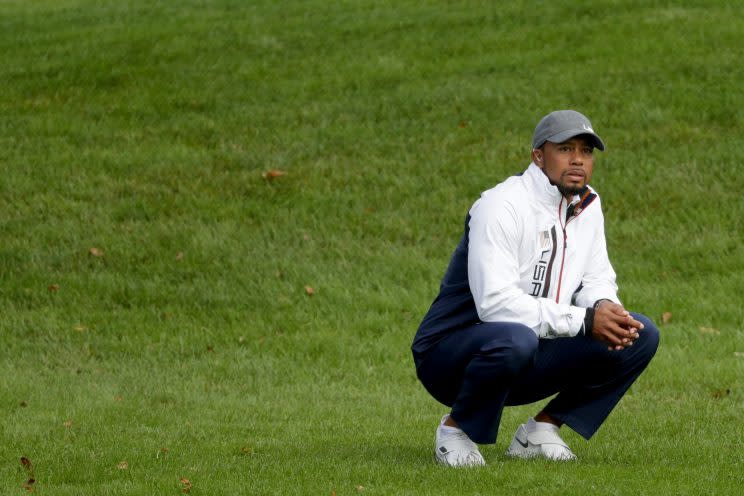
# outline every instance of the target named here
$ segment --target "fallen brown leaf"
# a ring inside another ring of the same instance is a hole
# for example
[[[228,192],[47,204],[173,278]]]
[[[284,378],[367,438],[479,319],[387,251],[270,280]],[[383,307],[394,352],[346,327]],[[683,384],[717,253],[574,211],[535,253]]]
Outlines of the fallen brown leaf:
[[[252,447],[248,445],[246,445],[241,448],[241,454],[248,456],[254,455],[253,454],[254,452]]]
[[[461,128],[466,128],[468,126],[468,122],[466,121],[460,121],[458,125]]]
[[[672,317],[672,316],[671,312],[663,312],[662,317],[662,324],[667,324],[671,321]]]
[[[102,257],[104,254],[102,250],[96,247],[91,247],[89,250],[89,254],[95,257]]]
[[[117,464],[117,468],[121,470],[125,470],[129,468],[129,465],[127,461],[122,461]]]
[[[26,457],[24,456],[20,458],[20,462],[25,469],[28,470],[32,470],[33,468],[31,461]]]
[[[78,324],[74,326],[73,329],[78,332],[83,332],[88,329],[87,328],[86,326],[79,324]]]
[[[28,492],[33,492],[33,486],[35,482],[35,479],[33,478],[29,478],[23,485],[22,487]]]
[[[717,329],[710,327],[702,327],[704,326],[699,327],[700,334],[716,335],[720,335],[720,331]]]
[[[279,170],[274,169],[264,172],[262,175],[263,178],[271,180],[286,175],[286,172]]]
[[[358,485],[356,487],[357,492],[361,492],[365,490],[364,486]]]
[[[117,402],[121,402],[123,400],[123,396],[118,394],[113,397],[113,400]]]
[[[69,419],[63,422],[63,426],[67,428],[71,428],[73,424],[73,423],[72,419]]]
[[[721,389],[713,392],[711,395],[713,398],[718,399],[722,398],[729,395],[732,391],[729,389]]]
[[[180,481],[183,486],[182,489],[181,489],[183,493],[188,493],[191,489],[193,486],[189,479],[185,478],[181,478]]]
[[[308,296],[313,296],[315,292],[314,288],[310,286],[305,286],[305,291]]]
[[[59,285],[57,284],[50,284],[47,289],[48,289],[49,292],[57,292],[59,289]]]
[[[178,262],[179,261],[183,260],[184,256],[184,254],[182,251],[178,251],[175,257],[175,258]]]

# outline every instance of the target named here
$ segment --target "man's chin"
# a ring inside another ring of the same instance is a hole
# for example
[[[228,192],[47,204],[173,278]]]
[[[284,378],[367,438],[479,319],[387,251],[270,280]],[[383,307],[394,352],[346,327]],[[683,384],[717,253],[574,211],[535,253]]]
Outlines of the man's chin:
[[[559,191],[565,196],[571,196],[579,194],[585,189],[586,186],[583,182],[579,184],[573,183],[569,185],[564,184],[560,184],[558,187]]]

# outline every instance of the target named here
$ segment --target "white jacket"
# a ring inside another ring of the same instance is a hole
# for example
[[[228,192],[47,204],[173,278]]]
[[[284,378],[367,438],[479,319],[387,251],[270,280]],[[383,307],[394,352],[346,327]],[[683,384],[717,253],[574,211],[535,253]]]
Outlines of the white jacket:
[[[483,193],[470,210],[468,256],[468,280],[479,318],[485,322],[519,322],[531,328],[541,338],[573,336],[581,332],[586,310],[600,299],[608,299],[618,303],[616,277],[607,255],[603,217],[599,197],[590,187],[581,198],[577,194],[569,204],[537,165],[532,162],[522,175],[512,177]],[[566,213],[572,204],[573,215],[566,221]]]

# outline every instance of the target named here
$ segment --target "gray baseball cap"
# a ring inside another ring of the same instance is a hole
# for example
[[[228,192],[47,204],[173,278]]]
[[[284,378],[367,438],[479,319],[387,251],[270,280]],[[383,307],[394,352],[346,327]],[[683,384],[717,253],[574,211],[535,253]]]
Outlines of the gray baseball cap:
[[[574,137],[580,135],[587,135],[591,137],[595,148],[604,151],[605,146],[602,140],[594,131],[588,118],[579,112],[572,110],[559,110],[550,113],[541,119],[535,129],[532,142],[533,149],[541,146],[547,141],[554,143],[561,143]]]

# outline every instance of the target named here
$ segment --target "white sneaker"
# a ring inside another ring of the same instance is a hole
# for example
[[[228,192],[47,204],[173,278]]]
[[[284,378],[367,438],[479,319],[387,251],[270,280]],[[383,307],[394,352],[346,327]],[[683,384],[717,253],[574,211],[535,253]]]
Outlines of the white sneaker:
[[[505,454],[514,457],[522,458],[543,457],[550,460],[559,461],[568,461],[577,460],[576,456],[558,434],[558,428],[546,430],[537,430],[533,432],[528,432],[526,424],[522,424],[518,428],[510,445]]]
[[[446,414],[442,419],[436,433],[435,455],[438,462],[444,465],[455,467],[480,466],[485,465],[485,461],[482,456],[476,444],[459,428],[443,425],[444,421],[449,417]]]

